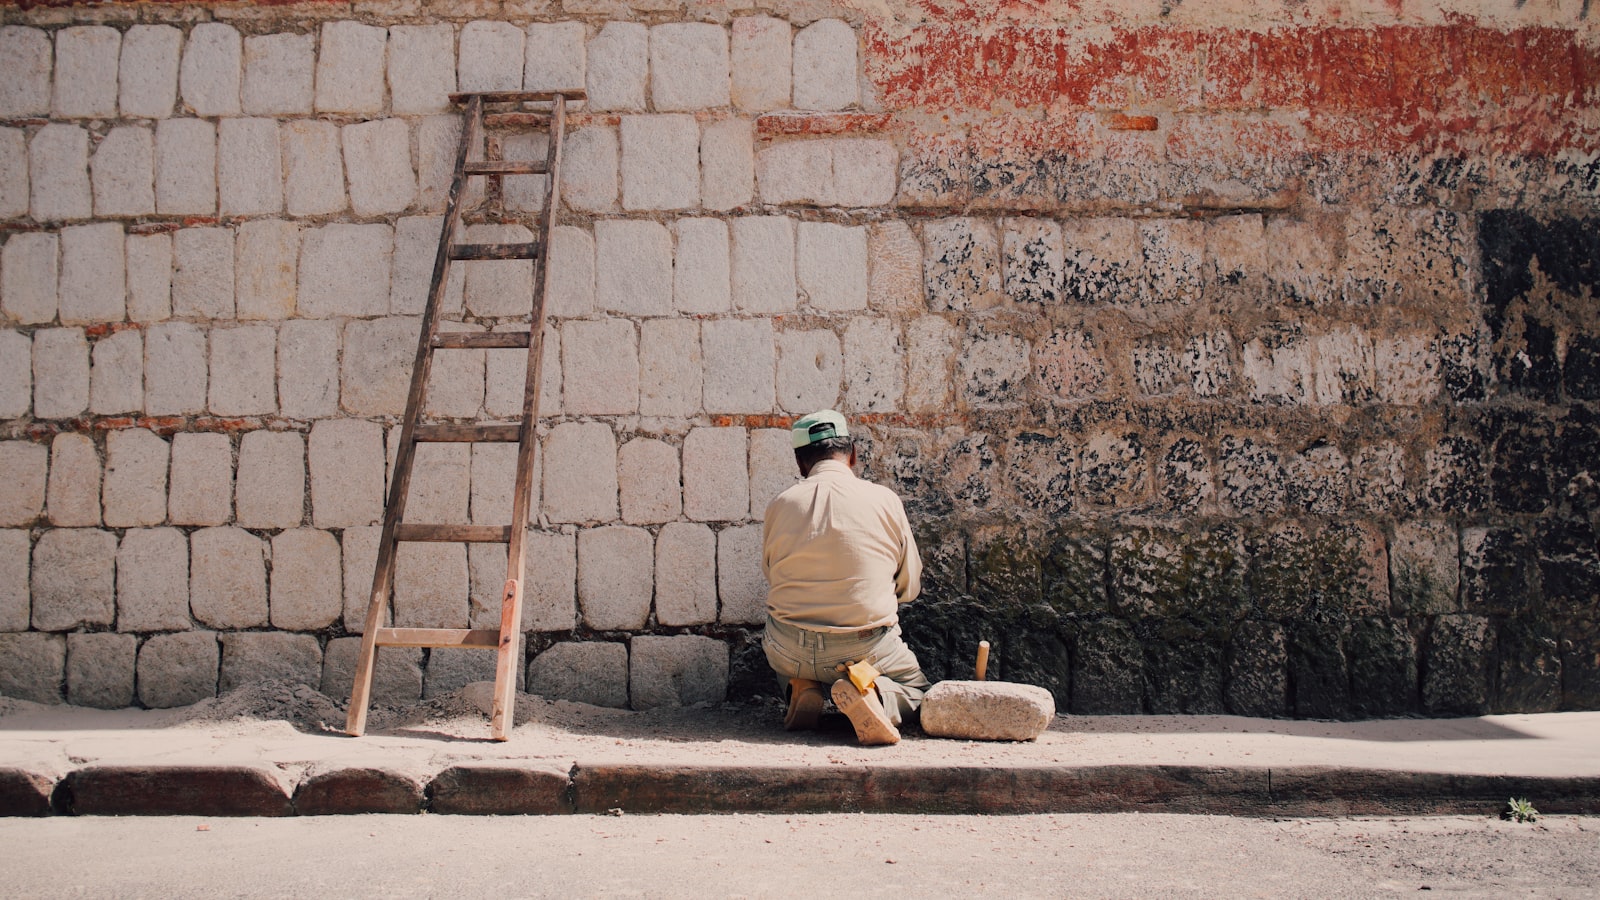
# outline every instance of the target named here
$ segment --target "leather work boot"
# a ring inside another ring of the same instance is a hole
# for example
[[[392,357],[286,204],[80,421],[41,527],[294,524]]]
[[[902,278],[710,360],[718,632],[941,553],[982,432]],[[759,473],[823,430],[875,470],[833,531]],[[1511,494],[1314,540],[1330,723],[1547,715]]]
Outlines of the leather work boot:
[[[888,745],[898,743],[900,734],[887,715],[876,690],[871,688],[863,694],[849,679],[845,678],[835,682],[830,693],[837,708],[849,718],[862,745]]]
[[[789,704],[784,722],[785,729],[790,731],[816,728],[824,703],[823,686],[821,682],[799,678],[792,678],[789,683],[790,687]]]

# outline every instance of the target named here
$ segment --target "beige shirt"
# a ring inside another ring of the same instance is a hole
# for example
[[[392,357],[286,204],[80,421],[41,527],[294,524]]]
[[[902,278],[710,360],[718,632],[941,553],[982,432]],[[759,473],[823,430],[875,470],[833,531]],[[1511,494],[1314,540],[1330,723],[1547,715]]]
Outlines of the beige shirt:
[[[764,525],[763,572],[769,584],[768,610],[772,617],[805,629],[828,632],[854,631],[896,623],[898,604],[913,601],[920,592],[921,561],[903,506],[894,491],[856,477],[844,460],[830,459],[817,463],[806,479],[782,492],[766,508]]]

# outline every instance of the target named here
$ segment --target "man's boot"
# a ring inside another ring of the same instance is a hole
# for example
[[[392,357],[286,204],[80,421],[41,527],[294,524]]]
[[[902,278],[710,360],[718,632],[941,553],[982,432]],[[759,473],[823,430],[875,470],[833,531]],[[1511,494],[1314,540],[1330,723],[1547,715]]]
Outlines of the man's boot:
[[[889,718],[874,687],[863,692],[854,685],[848,677],[835,682],[831,692],[836,707],[849,718],[855,729],[859,742],[864,745],[885,745],[898,743],[901,735]]]
[[[785,729],[790,731],[816,728],[824,705],[823,686],[821,682],[793,677],[789,682],[790,692],[788,709],[784,721]]]

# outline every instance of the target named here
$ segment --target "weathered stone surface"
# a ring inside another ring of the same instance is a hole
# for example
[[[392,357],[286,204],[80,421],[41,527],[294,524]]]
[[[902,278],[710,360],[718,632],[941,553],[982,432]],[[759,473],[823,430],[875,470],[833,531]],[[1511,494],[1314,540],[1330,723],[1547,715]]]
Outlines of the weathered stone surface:
[[[898,331],[893,322],[885,319],[863,318],[852,321],[845,331],[843,347],[845,409],[852,412],[880,412],[899,408],[903,394],[905,362]]]
[[[91,180],[94,197],[94,211],[97,216],[135,216],[153,214],[156,208],[154,184],[155,160],[153,131],[146,127],[125,126],[112,129],[100,143],[90,161]]]
[[[389,28],[388,61],[388,78],[392,112],[397,115],[442,113],[449,110],[448,94],[457,89],[455,58],[455,36],[453,27],[448,24],[399,25]]]
[[[701,345],[704,361],[703,403],[706,411],[713,413],[763,413],[773,410],[775,390],[775,350],[771,323],[768,319],[724,320],[707,320],[701,326]]]
[[[727,106],[730,101],[730,69],[727,33],[722,26],[709,23],[668,23],[651,28],[649,42],[652,101],[656,110],[675,111]]]
[[[764,518],[765,509],[772,499],[799,479],[798,469],[792,450],[789,430],[780,428],[751,429],[749,449],[750,487],[750,517],[758,521]]]
[[[207,343],[205,333],[190,322],[163,322],[146,329],[145,348],[145,412],[154,415],[179,415],[199,413],[205,410],[208,379],[206,356]]]
[[[0,329],[0,416],[21,417],[31,409],[32,382],[31,337],[9,329]]]
[[[322,420],[313,427],[308,443],[309,474],[312,497],[313,522],[318,528],[370,525],[381,519],[384,501],[385,459],[382,427],[376,423],[356,420]]]
[[[30,538],[28,531],[21,529],[0,529],[0,632],[20,632],[28,630],[31,602],[29,586]]]
[[[681,319],[651,319],[641,322],[639,356],[639,412],[644,415],[661,416],[691,416],[699,412],[702,402],[703,362],[698,322]]]
[[[416,814],[422,811],[424,800],[423,785],[403,774],[380,768],[356,767],[343,767],[318,772],[305,779],[294,792],[293,803],[297,815]]]
[[[195,26],[189,34],[181,64],[179,82],[184,105],[198,116],[236,116],[241,111],[242,41],[238,31],[228,24],[207,22]]]
[[[588,43],[586,81],[589,108],[600,111],[617,110],[639,110],[645,107],[645,89],[648,77],[649,29],[642,24],[612,21],[607,23]]]
[[[246,433],[240,441],[236,486],[236,523],[242,527],[264,529],[294,528],[300,524],[304,516],[305,476],[305,440],[299,433],[259,430]]]
[[[351,21],[336,21],[323,24],[315,75],[315,109],[320,112],[360,114],[375,114],[381,110],[384,94],[384,61],[387,33],[385,29]]]
[[[1224,697],[1228,708],[1233,714],[1260,717],[1283,717],[1289,713],[1289,697],[1286,632],[1284,628],[1276,623],[1248,621],[1238,624],[1230,646],[1228,678],[1224,688]]]
[[[90,354],[82,328],[51,328],[35,331],[33,343],[33,405],[35,417],[41,419],[60,419],[76,417],[87,408],[89,399]]]
[[[163,118],[172,115],[176,100],[182,31],[169,25],[134,25],[123,34],[120,54],[118,104],[122,115],[147,118]]]
[[[62,702],[66,652],[66,639],[60,635],[26,632],[16,634],[0,633],[0,695],[37,703],[57,704]]]
[[[713,639],[691,635],[672,637],[641,636],[633,639],[630,657],[630,680],[631,704],[634,709],[720,704],[725,698],[727,687],[728,657],[726,645]]]
[[[418,648],[390,648],[378,649],[373,672],[371,702],[376,705],[403,705],[415,703],[422,696],[423,678],[421,665],[423,652]],[[330,639],[323,657],[319,691],[327,696],[337,698],[348,698],[352,692],[355,672],[359,657],[361,639],[356,636]],[[327,723],[334,726],[343,723]]]
[[[174,435],[170,448],[171,468],[168,502],[168,520],[175,525],[222,525],[232,516],[233,480],[233,448],[227,435],[210,433],[181,433]]]
[[[385,119],[344,126],[341,133],[351,208],[358,216],[371,216],[404,211],[417,199],[417,180],[411,165],[409,129],[401,119]]]
[[[582,21],[529,24],[527,31],[523,89],[528,90],[552,90],[582,88],[585,83],[586,59],[586,29]]]
[[[216,628],[247,628],[268,625],[268,604],[265,565],[266,546],[260,538],[242,529],[233,527],[203,528],[193,533],[190,540],[191,574],[190,602],[195,618],[206,625]]]
[[[546,438],[542,460],[544,511],[550,521],[574,523],[612,521],[618,516],[618,494],[615,439],[609,427],[599,422],[570,422],[557,425]]]
[[[779,406],[786,411],[800,415],[823,408],[832,408],[838,405],[842,375],[842,359],[837,335],[828,330],[819,329],[810,331],[786,331],[778,334],[777,397]]]
[[[799,227],[796,252],[798,284],[807,302],[813,309],[836,312],[865,309],[867,305],[868,271],[867,230],[863,227],[853,227],[817,222],[802,222]]]
[[[230,416],[271,414],[277,410],[276,393],[277,368],[276,361],[277,330],[269,325],[213,329],[211,333],[211,373],[208,406],[213,413]]]
[[[740,625],[755,625],[765,621],[766,584],[761,568],[762,529],[759,524],[728,527],[718,533],[717,564],[718,591],[720,602],[719,622]]]
[[[46,531],[39,537],[33,552],[32,577],[32,627],[41,631],[68,631],[82,626],[113,625],[115,610],[114,570],[118,539],[114,533],[93,529],[56,529]]]
[[[750,112],[762,112],[788,105],[791,91],[792,53],[792,30],[789,22],[764,16],[747,16],[734,19],[731,36],[731,99],[739,109]]]
[[[273,627],[287,630],[314,631],[331,626],[339,617],[343,608],[339,544],[329,532],[314,529],[294,528],[280,533],[272,539],[272,566],[270,600],[270,619]]]
[[[8,766],[0,769],[0,816],[41,817],[51,814],[51,796],[56,783],[55,774]]]
[[[667,315],[672,311],[673,280],[671,235],[662,224],[641,220],[603,220],[595,224],[597,270],[596,297],[598,305],[605,310],[626,315],[644,316]]]
[[[67,699],[72,705],[108,709],[118,709],[131,705],[134,695],[136,654],[138,639],[130,634],[98,633],[80,633],[68,635],[66,671]]]
[[[156,635],[148,639],[139,649],[137,679],[140,704],[155,709],[189,705],[216,695],[219,663],[219,645],[215,632],[202,631]]]
[[[124,534],[117,552],[116,619],[118,631],[127,632],[183,631],[191,629],[189,582],[189,545],[187,537],[176,528],[152,528],[148,529],[130,529]]]
[[[462,27],[459,38],[458,85],[460,91],[500,91],[521,89],[523,82],[523,69],[526,34],[521,28],[506,22],[472,21]]]
[[[130,235],[126,238],[128,295],[126,311],[131,322],[155,322],[171,316],[172,239],[170,234]]]
[[[48,33],[40,29],[7,24],[0,32],[0,59],[11,76],[0,89],[0,116],[15,117],[47,115],[50,110],[52,55],[52,44]]]
[[[30,196],[27,143],[25,132],[17,128],[0,128],[0,216],[12,217],[26,214],[29,208]]]
[[[1117,620],[1102,619],[1085,625],[1079,632],[1073,656],[1072,711],[1082,715],[1125,714],[1142,712],[1143,654],[1139,643],[1127,625]]]
[[[563,405],[567,412],[577,414],[625,414],[638,412],[640,389],[638,340],[633,323],[623,319],[602,319],[591,321],[573,321],[564,326],[562,343]]]
[[[222,653],[218,692],[225,693],[243,685],[265,681],[283,681],[293,685],[313,685],[318,683],[322,665],[322,651],[315,636],[275,632],[241,632],[221,635]]]
[[[794,106],[799,109],[838,110],[857,104],[860,98],[857,65],[857,36],[849,25],[837,19],[823,19],[800,30],[795,36],[793,53],[794,85]]]
[[[498,653],[479,649],[453,648],[435,648],[430,650],[424,679],[423,694],[424,698],[438,697],[455,691],[472,684],[495,681]],[[519,665],[515,674],[519,691],[523,686],[524,673]]]
[[[466,547],[459,544],[423,544],[409,543],[401,545],[398,551],[393,600],[394,618],[396,627],[463,628],[469,625],[469,574]]]
[[[112,334],[95,343],[92,352],[90,391],[90,411],[99,414],[108,414],[141,412],[144,406],[143,363],[144,352],[142,335],[138,330],[130,329]]]
[[[53,123],[38,130],[29,143],[29,178],[31,194],[30,207],[32,216],[37,220],[67,220],[88,218],[92,211],[92,197],[88,166],[88,132],[77,126]]]
[[[628,708],[628,646],[622,643],[591,641],[558,642],[535,657],[528,666],[526,679],[528,692],[553,700],[565,700],[605,707]]]
[[[278,123],[271,118],[231,118],[222,120],[218,127],[218,177],[219,211],[224,216],[262,215],[280,213],[283,208],[283,181]]]
[[[1489,661],[1494,648],[1494,634],[1483,616],[1451,614],[1436,617],[1429,639],[1428,662],[1422,682],[1422,698],[1424,709],[1432,715],[1478,715],[1486,711],[1489,699]]]
[[[563,174],[562,195],[568,206],[575,211],[601,213],[611,211],[617,203],[619,188],[619,143],[617,130],[613,128],[589,126],[575,129],[567,137]]]
[[[662,441],[646,438],[637,438],[623,445],[618,452],[618,478],[622,520],[630,524],[648,524],[670,522],[678,517],[682,508],[678,452],[676,448]]]
[[[477,815],[547,815],[571,812],[569,776],[564,768],[531,766],[519,763],[485,763],[454,766],[437,775],[426,788],[431,810],[437,813]]]
[[[60,240],[58,235],[34,232],[14,235],[5,244],[0,257],[0,309],[9,320],[22,324],[40,324],[53,322],[57,312],[59,281]]]
[[[350,323],[345,327],[345,343],[341,381],[341,408],[356,415],[400,415],[404,411],[420,323],[415,317],[391,317]]]
[[[158,122],[155,138],[156,169],[155,184],[157,210],[164,214],[191,215],[212,215],[217,208],[216,154],[216,127],[212,122],[200,119],[176,118]]]
[[[293,120],[283,124],[280,137],[286,209],[290,215],[299,216],[331,214],[343,211],[347,204],[339,127],[331,123],[313,120]]]
[[[234,315],[234,235],[231,229],[210,227],[180,229],[173,235],[174,269],[172,285],[173,310],[177,316],[211,319],[231,319]]]
[[[624,526],[607,526],[581,531],[578,538],[578,599],[584,622],[595,630],[636,630],[644,627],[648,618],[653,590],[653,538],[646,529]]]
[[[63,228],[60,235],[62,268],[59,285],[58,304],[59,321],[68,324],[120,321],[125,317],[125,247],[122,227],[112,222]]]
[[[683,441],[683,500],[685,516],[699,521],[740,520],[748,513],[747,431],[743,428],[694,428]]]
[[[793,310],[797,304],[795,249],[795,230],[793,220],[782,216],[739,217],[733,220],[731,254],[732,298],[737,310],[753,313],[779,313]]]
[[[702,206],[711,210],[730,210],[748,205],[753,200],[755,179],[754,130],[751,123],[742,119],[728,119],[720,122],[707,123],[702,130],[700,140],[701,191],[700,200]]]
[[[293,813],[291,802],[274,769],[266,766],[134,766],[96,765],[72,771],[59,788],[70,813],[81,815],[287,816]]]
[[[699,126],[690,115],[654,115],[650,116],[622,116],[620,129],[622,205],[626,210],[676,210],[693,208],[699,204]]]
[[[1002,682],[946,680],[934,685],[927,693],[919,710],[921,726],[928,735],[960,739],[1025,741],[1036,739],[1049,725],[1054,716],[1055,702],[1049,691],[1033,685]]]
[[[28,441],[0,441],[0,525],[10,526],[31,525],[41,512],[46,499],[47,473],[51,451],[43,445]],[[96,521],[87,524],[100,524]]]

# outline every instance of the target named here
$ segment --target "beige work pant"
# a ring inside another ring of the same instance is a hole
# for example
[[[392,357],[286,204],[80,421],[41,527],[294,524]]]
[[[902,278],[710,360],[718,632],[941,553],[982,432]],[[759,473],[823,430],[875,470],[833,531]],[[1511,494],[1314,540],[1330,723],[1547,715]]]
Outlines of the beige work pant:
[[[887,714],[896,726],[912,719],[930,685],[913,652],[904,642],[898,625],[851,633],[816,632],[778,621],[769,615],[763,638],[763,649],[786,697],[790,678],[810,679],[830,686],[845,675],[844,666],[864,660],[868,661],[880,671],[876,684]]]

